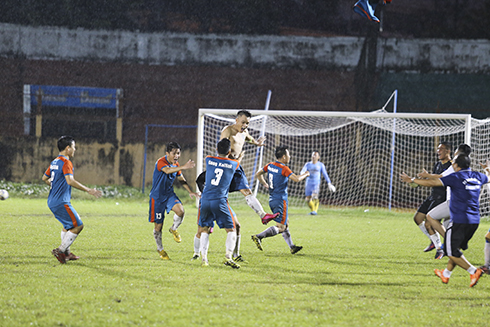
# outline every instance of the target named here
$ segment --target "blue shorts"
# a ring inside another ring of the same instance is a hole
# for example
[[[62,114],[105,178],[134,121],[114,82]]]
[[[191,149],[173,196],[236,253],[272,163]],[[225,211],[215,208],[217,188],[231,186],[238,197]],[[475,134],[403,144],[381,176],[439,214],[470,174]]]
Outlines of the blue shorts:
[[[50,209],[53,213],[56,219],[62,224],[64,229],[69,230],[75,227],[84,225],[80,218],[78,214],[72,206],[70,202],[67,204],[62,204],[54,207],[50,207]]]
[[[275,200],[269,201],[269,205],[271,210],[273,214],[278,213],[279,213],[279,216],[273,220],[284,225],[288,225],[288,200],[278,199],[280,200]]]
[[[198,214],[198,225],[202,227],[214,227],[214,220],[217,224],[220,228],[226,228],[231,229],[236,228],[235,223],[235,219],[236,215],[234,211],[230,207],[226,198],[219,199],[200,201],[200,204]]]
[[[305,188],[305,195],[308,197],[313,195],[311,194],[319,194],[320,188],[320,184],[314,183],[306,183]]]
[[[235,172],[229,188],[229,192],[234,192],[239,191],[243,189],[250,189],[247,178],[246,179],[245,173],[242,166],[240,165]]]
[[[172,209],[175,205],[181,203],[180,199],[174,194],[170,195],[165,201],[157,201],[153,198],[150,197],[149,204],[149,222],[157,223],[160,224],[164,222],[164,214],[166,210],[167,215]]]

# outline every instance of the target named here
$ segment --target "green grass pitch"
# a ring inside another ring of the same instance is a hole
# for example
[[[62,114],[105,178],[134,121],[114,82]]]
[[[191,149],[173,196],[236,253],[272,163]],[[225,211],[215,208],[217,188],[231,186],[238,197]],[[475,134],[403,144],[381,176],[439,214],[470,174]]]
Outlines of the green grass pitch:
[[[487,325],[490,308],[490,278],[483,276],[476,287],[469,289],[469,274],[457,267],[448,285],[443,285],[432,270],[445,267],[447,259],[433,260],[434,252],[422,253],[428,241],[413,222],[411,212],[393,212],[377,209],[320,208],[318,216],[308,216],[306,207],[290,209],[290,229],[294,243],[305,247],[299,254],[291,255],[281,235],[263,241],[264,252],[259,252],[249,237],[266,229],[247,205],[233,206],[243,227],[241,253],[248,261],[238,270],[223,266],[225,231],[217,229],[210,237],[209,267],[203,269],[199,262],[191,261],[197,211],[192,202],[187,202],[185,221],[179,230],[183,240],[180,244],[174,242],[171,234],[167,232],[171,222],[165,221],[163,243],[172,260],[164,261],[159,258],[152,234],[153,225],[147,222],[147,198],[129,199],[76,199],[72,202],[85,224],[85,228],[71,248],[82,259],[61,265],[49,252],[60,244],[60,226],[47,207],[45,198],[12,197],[0,203],[0,326],[415,326],[464,326]],[[490,226],[489,220],[484,218],[465,255],[475,265],[483,264],[484,235]]]

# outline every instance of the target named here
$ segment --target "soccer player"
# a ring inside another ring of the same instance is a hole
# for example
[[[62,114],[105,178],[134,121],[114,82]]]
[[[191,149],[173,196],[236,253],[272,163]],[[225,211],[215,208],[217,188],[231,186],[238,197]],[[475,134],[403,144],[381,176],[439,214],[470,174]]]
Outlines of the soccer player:
[[[445,237],[445,231],[449,223],[450,219],[449,204],[451,193],[450,187],[447,187],[446,201],[434,207],[427,213],[426,220],[426,227],[429,233],[432,242],[429,246],[429,250],[436,248],[439,250],[442,245],[438,242],[438,238],[434,236],[437,231],[441,236]],[[450,167],[440,174],[430,174],[425,170],[417,176],[420,178],[424,178],[439,179],[455,172],[451,165]],[[460,154],[470,155],[471,151],[471,147],[466,144],[460,144],[455,152],[455,159]],[[444,219],[444,225],[440,224],[442,219]]]
[[[70,252],[70,247],[84,227],[80,217],[71,204],[71,188],[72,186],[98,198],[102,195],[101,191],[94,188],[89,188],[74,179],[74,172],[73,165],[70,159],[73,158],[76,150],[74,137],[69,136],[63,136],[56,141],[59,151],[58,157],[52,161],[49,167],[43,175],[42,180],[51,187],[47,202],[48,206],[53,213],[55,217],[63,226],[61,233],[61,246],[52,250],[52,254],[63,264],[70,260],[78,260],[79,257]]]
[[[188,192],[191,198],[198,198],[199,194],[192,191],[186,181],[181,171],[191,169],[195,167],[194,161],[190,160],[181,167],[178,162],[181,154],[181,148],[179,144],[175,142],[169,142],[166,146],[166,155],[158,159],[155,165],[153,176],[153,184],[150,192],[149,209],[149,222],[154,223],[154,229],[153,233],[157,246],[157,250],[162,260],[170,260],[169,256],[163,248],[162,239],[162,231],[165,213],[174,212],[173,223],[169,230],[176,242],[181,243],[181,236],[176,229],[182,224],[184,217],[184,208],[180,200],[175,193],[173,188],[173,184],[176,178]]]
[[[229,188],[235,172],[239,166],[239,161],[228,157],[231,150],[231,142],[227,139],[222,139],[217,146],[218,156],[207,156],[205,160],[206,162],[206,181],[201,197],[198,215],[198,222],[200,237],[200,251],[202,258],[202,266],[208,266],[209,232],[215,221],[220,228],[224,228],[227,232],[225,257],[224,264],[237,270],[241,266],[232,259],[232,255],[236,242],[236,232],[235,221],[233,217],[235,214],[228,203],[228,198]]]
[[[433,242],[425,224],[426,216],[429,211],[446,201],[446,189],[445,185],[440,187],[433,187],[429,196],[419,207],[414,216],[414,221],[423,233],[428,237],[431,242],[429,246],[424,249],[424,253],[433,250],[435,245],[442,246],[439,234],[435,234],[433,237],[436,243]],[[438,145],[437,152],[439,160],[433,167],[432,174],[441,174],[451,166],[451,152],[452,146],[450,142],[443,141]],[[435,259],[440,259],[445,255],[441,248],[437,250],[435,257]]]
[[[300,175],[309,170],[310,174],[306,179],[305,188],[306,201],[311,211],[309,215],[317,215],[317,211],[319,207],[319,196],[321,181],[321,174],[328,184],[328,187],[331,192],[335,192],[336,190],[335,186],[332,184],[328,174],[323,163],[319,161],[320,156],[318,151],[313,151],[312,156],[311,155],[312,160],[306,163],[302,169]]]
[[[290,179],[296,182],[300,182],[310,175],[309,170],[299,175],[294,174],[287,165],[290,161],[290,157],[289,150],[284,146],[276,147],[275,154],[277,161],[269,163],[256,173],[256,177],[269,191],[269,206],[273,212],[280,215],[272,220],[276,221],[276,226],[271,226],[259,234],[250,236],[259,250],[263,251],[261,241],[265,238],[274,236],[281,233],[284,239],[290,248],[290,252],[294,254],[301,250],[303,246],[297,246],[293,243],[289,229],[288,218],[288,196],[287,192],[288,180]],[[268,181],[267,183],[263,175],[268,174]]]
[[[483,272],[482,269],[474,267],[464,256],[461,251],[468,249],[468,243],[478,228],[480,221],[480,216],[479,199],[482,186],[489,182],[490,170],[488,160],[486,165],[482,165],[486,174],[475,172],[470,169],[470,165],[471,161],[469,156],[465,154],[459,154],[452,165],[455,173],[449,175],[438,179],[423,179],[411,178],[404,173],[400,175],[402,181],[415,183],[419,185],[433,187],[447,186],[451,187],[450,213],[451,221],[446,232],[446,239],[444,245],[444,250],[449,259],[446,269],[442,270],[437,269],[433,270],[443,283],[447,284],[454,268],[459,266],[467,271],[470,275],[470,287],[475,286]]]

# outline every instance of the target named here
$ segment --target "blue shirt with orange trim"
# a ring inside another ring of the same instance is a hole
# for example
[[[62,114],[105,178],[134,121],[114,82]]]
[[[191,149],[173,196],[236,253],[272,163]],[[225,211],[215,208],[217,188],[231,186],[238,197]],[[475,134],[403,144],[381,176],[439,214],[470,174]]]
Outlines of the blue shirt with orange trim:
[[[288,181],[289,177],[292,173],[291,169],[282,163],[278,161],[272,162],[263,167],[263,171],[268,173],[268,180],[267,180],[269,187],[269,202],[276,200],[287,200],[288,195],[287,191]]]
[[[67,157],[60,155],[55,159],[51,162],[49,168],[45,171],[45,175],[50,178],[51,183],[51,187],[48,198],[48,207],[55,207],[61,205],[70,203],[71,199],[71,187],[66,181],[65,175],[73,175],[74,171],[72,163]]]
[[[212,156],[207,156],[205,160],[206,164],[206,180],[203,192],[202,191],[201,201],[225,198],[228,198],[229,188],[236,170],[239,166],[239,162],[237,160],[229,158]]]
[[[153,176],[153,183],[152,188],[150,192],[150,197],[158,201],[165,201],[165,199],[174,194],[173,185],[176,178],[182,174],[180,170],[171,174],[167,174],[161,170],[166,167],[179,167],[179,163],[177,162],[174,164],[170,164],[167,159],[167,156],[165,156],[160,158],[156,161]]]

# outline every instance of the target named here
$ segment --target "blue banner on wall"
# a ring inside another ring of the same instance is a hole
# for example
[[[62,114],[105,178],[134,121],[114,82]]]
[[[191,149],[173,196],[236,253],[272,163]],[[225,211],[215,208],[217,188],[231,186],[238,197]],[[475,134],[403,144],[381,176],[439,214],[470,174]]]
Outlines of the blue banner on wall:
[[[74,107],[97,108],[117,109],[117,89],[81,87],[52,86],[37,85],[31,85],[31,105],[37,105],[39,96],[41,96],[42,106],[53,106]]]

